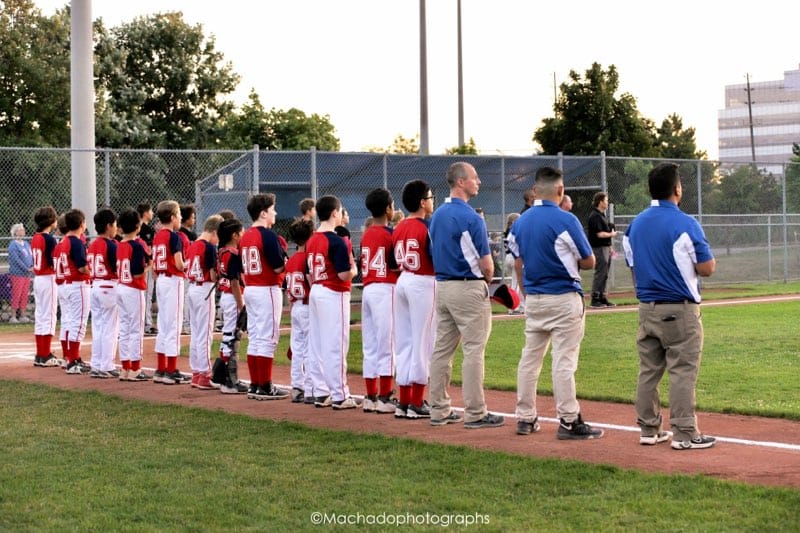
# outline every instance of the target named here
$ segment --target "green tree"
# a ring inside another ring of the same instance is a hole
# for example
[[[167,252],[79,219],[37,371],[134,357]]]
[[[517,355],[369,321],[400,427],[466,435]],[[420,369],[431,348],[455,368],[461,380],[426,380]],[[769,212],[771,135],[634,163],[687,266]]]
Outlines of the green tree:
[[[657,131],[657,145],[660,152],[660,157],[671,159],[705,159],[708,154],[704,151],[699,151],[696,146],[695,129],[691,127],[684,129],[682,119],[678,114],[674,113],[663,120],[662,124]]]
[[[451,148],[446,150],[446,153],[450,155],[478,155],[478,151],[474,140],[471,136],[468,142],[462,145]]]
[[[535,131],[533,138],[542,148],[543,153],[553,155],[559,152],[569,155],[594,155],[604,151],[611,156],[636,156],[645,157],[658,156],[654,123],[640,115],[634,97],[628,93],[615,97],[619,87],[619,76],[613,64],[605,71],[599,63],[594,63],[583,79],[575,70],[569,73],[570,82],[561,84],[560,93],[554,105],[555,116],[544,119],[542,126]]]
[[[202,25],[188,25],[179,11],[141,17],[112,29],[108,38],[112,40],[97,46],[106,53],[99,63],[99,77],[104,83],[100,90],[111,123],[120,135],[97,139],[100,145],[143,148],[210,148],[218,143],[222,118],[232,112],[233,104],[223,98],[235,90],[239,80],[231,65],[215,47],[215,39],[204,35]]]
[[[419,144],[419,135],[416,135],[412,138],[405,138],[402,134],[398,134],[391,145],[387,148],[379,147],[370,147],[366,149],[367,152],[378,153],[401,154],[418,154],[420,149]]]
[[[70,33],[69,15],[66,8],[58,11],[53,17],[44,17],[31,0],[0,0],[0,146],[64,146],[69,143],[70,135],[68,124],[70,104],[69,80],[70,76],[70,57],[69,53]]]
[[[786,194],[787,212],[792,213],[796,213],[800,212],[800,144],[793,142],[793,155],[787,167],[785,175],[786,185]]]

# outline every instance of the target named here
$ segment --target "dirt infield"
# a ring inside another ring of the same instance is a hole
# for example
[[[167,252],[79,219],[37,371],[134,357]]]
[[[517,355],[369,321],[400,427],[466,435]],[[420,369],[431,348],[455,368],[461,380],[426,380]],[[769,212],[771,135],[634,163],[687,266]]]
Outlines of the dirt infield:
[[[94,379],[84,376],[67,375],[58,368],[37,368],[32,366],[33,335],[3,334],[4,347],[14,345],[14,352],[31,354],[30,358],[10,356],[0,359],[3,371],[0,379],[36,382],[67,389],[95,390],[125,398],[218,410],[281,421],[292,421],[311,427],[379,434],[523,455],[569,459],[651,472],[697,474],[755,484],[800,488],[800,422],[775,419],[699,412],[699,421],[704,433],[722,438],[714,449],[693,451],[673,451],[668,444],[639,446],[633,405],[581,400],[582,412],[586,420],[605,429],[606,435],[600,440],[580,442],[558,441],[555,435],[557,427],[555,417],[553,397],[540,395],[537,400],[542,428],[540,433],[527,436],[516,436],[513,415],[516,398],[513,392],[487,391],[487,404],[492,411],[508,415],[505,427],[467,431],[461,424],[434,428],[425,420],[397,420],[391,415],[369,414],[354,410],[340,412],[284,401],[257,402],[240,395],[222,395],[215,391],[200,391],[185,385],[167,386],[150,382],[136,383]],[[289,367],[275,365],[274,381],[279,384],[289,384]],[[352,374],[348,380],[353,394],[363,394],[363,379]],[[454,387],[450,390],[454,406],[462,406],[460,388]],[[154,338],[146,338],[145,353],[153,353]],[[147,357],[144,362],[146,367],[154,367],[154,357]],[[88,361],[90,348],[84,344],[84,359]],[[181,358],[182,370],[187,371],[188,360]]]

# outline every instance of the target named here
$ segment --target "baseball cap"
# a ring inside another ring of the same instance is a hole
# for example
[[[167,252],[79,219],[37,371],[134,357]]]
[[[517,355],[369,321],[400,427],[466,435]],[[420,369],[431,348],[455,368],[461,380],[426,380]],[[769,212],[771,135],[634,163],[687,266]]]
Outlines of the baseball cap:
[[[520,298],[518,293],[505,284],[500,284],[496,289],[491,297],[492,300],[504,306],[509,309],[516,309],[520,304]]]

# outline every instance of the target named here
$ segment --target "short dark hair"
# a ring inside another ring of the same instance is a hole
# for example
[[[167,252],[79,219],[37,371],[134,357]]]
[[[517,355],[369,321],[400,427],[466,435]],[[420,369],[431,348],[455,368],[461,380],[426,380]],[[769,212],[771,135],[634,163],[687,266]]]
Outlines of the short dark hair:
[[[289,235],[291,240],[299,246],[303,246],[308,240],[314,232],[314,225],[312,221],[300,218],[296,218],[291,224],[289,228]]]
[[[370,212],[375,217],[383,217],[386,213],[386,209],[392,204],[393,200],[390,192],[383,188],[377,188],[368,193],[365,199],[365,205]]]
[[[253,221],[258,220],[261,212],[267,210],[276,203],[276,198],[274,194],[270,193],[263,193],[254,195],[248,200],[247,209],[248,213]]]
[[[152,208],[151,204],[148,202],[142,202],[137,205],[136,210],[140,217],[144,215],[146,212],[151,210]]]
[[[37,209],[34,213],[34,222],[36,227],[36,231],[39,232],[43,231],[51,226],[58,219],[58,215],[54,207],[50,206],[45,206]]]
[[[675,163],[661,163],[652,169],[648,175],[648,184],[651,197],[656,200],[668,199],[673,193],[675,188],[680,182],[679,165]]]
[[[328,221],[334,211],[341,208],[341,201],[335,196],[327,195],[318,199],[315,206],[319,220],[322,221]]]
[[[431,189],[427,182],[420,180],[413,180],[406,183],[403,188],[402,195],[403,206],[410,212],[414,212],[420,209],[422,201]]]
[[[180,210],[182,221],[188,220],[195,212],[195,206],[192,204],[185,204],[180,206]]]
[[[108,226],[117,221],[117,215],[111,208],[104,208],[97,211],[93,218],[96,233],[99,235],[105,232]]]
[[[592,202],[593,207],[598,207],[601,202],[607,198],[607,193],[603,191],[599,191],[594,194]]]
[[[315,201],[311,198],[305,198],[299,202],[299,206],[300,212],[304,215],[311,210],[315,208]]]
[[[121,212],[118,219],[118,224],[124,234],[129,234],[137,231],[140,225],[140,216],[138,206],[136,210],[132,209],[126,209]]]
[[[217,232],[220,247],[225,246],[231,241],[233,234],[243,231],[243,224],[238,220],[234,218],[224,220],[220,223]]]
[[[229,209],[223,209],[218,213],[223,219],[224,220],[231,220],[236,218],[236,213],[233,211]]]
[[[560,180],[563,180],[563,174],[561,170],[550,167],[540,167],[536,172],[534,182],[538,184],[541,183],[554,183]]]
[[[65,224],[67,231],[74,231],[79,229],[81,225],[85,220],[85,214],[79,209],[71,209],[65,213],[64,218]]]

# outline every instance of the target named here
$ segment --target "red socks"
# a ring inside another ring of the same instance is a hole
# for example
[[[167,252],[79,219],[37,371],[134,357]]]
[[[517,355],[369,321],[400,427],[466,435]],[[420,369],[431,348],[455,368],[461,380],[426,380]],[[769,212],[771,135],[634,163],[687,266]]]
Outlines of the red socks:
[[[378,394],[378,378],[364,378],[365,382],[366,392],[366,396],[371,399],[375,399]]]
[[[392,394],[393,384],[393,376],[380,376],[379,381],[380,385],[378,394],[383,397],[387,397]]]
[[[136,360],[134,361],[129,361],[129,369],[135,371],[139,371],[141,368],[141,360]]]
[[[122,369],[125,370],[131,370],[132,368],[132,362],[129,360],[123,360],[121,361]]]
[[[167,356],[166,359],[167,369],[167,373],[173,373],[177,371],[177,357]]]
[[[412,398],[412,385],[399,385],[399,396],[398,400],[401,405],[410,405]]]
[[[421,407],[423,404],[426,385],[424,384],[413,383],[412,386],[411,399],[410,403],[417,407]]]
[[[165,354],[161,353],[157,353],[157,371],[160,372],[165,372],[167,369],[167,363]]]
[[[257,362],[258,357],[248,354],[246,359],[251,382],[251,383],[255,385],[259,385],[259,380]]]

